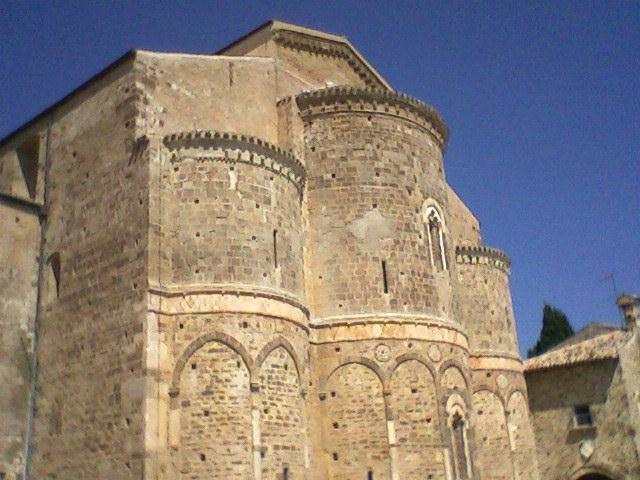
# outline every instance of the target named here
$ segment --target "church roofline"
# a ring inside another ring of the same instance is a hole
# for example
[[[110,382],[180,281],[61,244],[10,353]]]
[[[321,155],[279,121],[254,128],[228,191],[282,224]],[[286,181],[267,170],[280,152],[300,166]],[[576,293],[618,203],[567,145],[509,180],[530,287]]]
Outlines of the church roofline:
[[[258,35],[268,36],[277,32],[291,32],[316,41],[340,45],[353,56],[352,66],[356,71],[361,70],[374,78],[386,89],[393,91],[392,87],[386,81],[351,44],[346,37],[327,33],[275,20],[270,20],[225,47],[214,54],[204,56],[223,55],[228,54],[229,50]],[[135,58],[138,53],[144,50],[131,49],[57,101],[32,118],[21,125],[0,139],[0,148],[4,148],[17,137],[44,119],[53,112],[92,85],[98,82],[115,70]],[[355,64],[361,63],[360,68]],[[333,53],[330,49],[326,53]]]
[[[70,92],[35,116],[18,127],[0,139],[0,149],[3,148],[21,134],[38,123],[80,93],[92,85],[98,82],[121,66],[129,62],[135,58],[139,50],[131,49],[125,53],[106,67],[95,74],[75,88]]]
[[[337,35],[276,20],[272,20],[265,23],[216,52],[215,55],[242,55],[245,50],[261,43],[271,36],[279,43],[296,48],[302,48],[319,53],[345,57],[352,68],[360,75],[366,77],[370,83],[376,82],[378,88],[394,91],[392,87],[384,78],[358,51],[345,36]],[[373,83],[370,87],[376,87]]]

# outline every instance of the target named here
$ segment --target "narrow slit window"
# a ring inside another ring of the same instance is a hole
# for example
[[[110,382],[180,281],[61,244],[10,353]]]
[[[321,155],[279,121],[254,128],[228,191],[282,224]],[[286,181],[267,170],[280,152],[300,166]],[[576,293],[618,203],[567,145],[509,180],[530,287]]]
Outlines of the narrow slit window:
[[[373,470],[372,472],[371,468],[369,471],[368,469],[367,476],[367,480],[374,480]]]
[[[274,268],[278,268],[278,264],[277,245],[277,236],[278,232],[276,228],[273,231],[273,250]]]
[[[383,283],[384,293],[388,293],[388,283],[387,274],[386,261],[382,261],[381,264],[382,269]]]
[[[283,480],[289,480],[289,469],[288,467],[284,467],[283,470],[283,474],[282,476]]]

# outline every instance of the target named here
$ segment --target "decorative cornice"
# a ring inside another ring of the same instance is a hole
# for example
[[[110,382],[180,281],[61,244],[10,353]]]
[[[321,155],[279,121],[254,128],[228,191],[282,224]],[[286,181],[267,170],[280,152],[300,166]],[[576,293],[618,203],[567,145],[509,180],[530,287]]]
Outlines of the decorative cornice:
[[[353,51],[349,46],[344,43],[335,42],[327,39],[318,39],[311,36],[296,32],[284,30],[280,30],[275,32],[273,39],[276,43],[287,48],[306,51],[314,54],[337,58],[344,59],[363,81],[368,88],[378,88],[387,89],[389,85],[385,85],[357,55]]]
[[[309,311],[305,305],[297,298],[283,291],[244,285],[224,284],[212,284],[210,285],[181,285],[170,287],[154,285],[149,285],[149,292],[153,294],[168,298],[183,298],[190,295],[214,295],[261,298],[278,301],[289,305],[302,311],[306,317],[309,317]]]
[[[510,272],[511,261],[507,255],[500,250],[494,248],[483,246],[456,246],[456,261],[460,264],[474,264],[491,265],[508,273]]]
[[[339,112],[350,112],[365,111],[401,115],[421,124],[431,132],[443,149],[448,141],[449,130],[441,116],[434,108],[415,98],[408,95],[391,91],[375,89],[363,89],[346,86],[337,86],[298,94],[296,98],[297,103],[303,117],[320,114]]]
[[[192,149],[205,150],[221,150],[222,155],[184,155],[201,160],[217,160],[253,164],[267,169],[286,178],[294,183],[301,193],[305,178],[305,170],[303,165],[290,151],[282,149],[268,142],[256,137],[239,134],[206,130],[195,130],[167,135],[163,138],[163,144],[171,151],[176,151]],[[230,155],[230,151],[236,151],[236,155]]]

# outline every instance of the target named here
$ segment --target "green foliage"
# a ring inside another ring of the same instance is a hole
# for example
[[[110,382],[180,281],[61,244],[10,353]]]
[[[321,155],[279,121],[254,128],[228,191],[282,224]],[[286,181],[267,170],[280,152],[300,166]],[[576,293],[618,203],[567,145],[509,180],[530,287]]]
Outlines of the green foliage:
[[[545,303],[543,310],[542,327],[539,340],[527,353],[529,358],[542,354],[566,339],[574,335],[574,331],[566,315],[560,310]]]

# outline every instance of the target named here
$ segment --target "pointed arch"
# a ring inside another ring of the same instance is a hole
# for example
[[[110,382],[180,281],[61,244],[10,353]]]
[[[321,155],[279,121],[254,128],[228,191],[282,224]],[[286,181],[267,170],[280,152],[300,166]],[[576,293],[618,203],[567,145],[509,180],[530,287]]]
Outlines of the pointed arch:
[[[534,438],[534,434],[529,413],[527,398],[525,393],[519,390],[514,390],[507,399],[506,415],[510,442],[513,453],[513,458],[514,468],[517,478],[524,480],[534,480],[537,476],[536,448]]]
[[[442,363],[439,368],[438,371],[442,384],[447,376],[446,373],[451,369],[453,369],[459,373],[464,383],[464,390],[468,390],[470,384],[470,380],[467,372],[463,365],[455,360],[451,359],[443,362]]]
[[[392,376],[395,371],[399,366],[408,361],[413,360],[421,364],[428,369],[437,385],[439,378],[438,372],[430,362],[420,354],[417,352],[408,352],[397,357],[389,368]]]
[[[251,476],[253,461],[252,450],[253,446],[252,427],[253,422],[250,373],[247,362],[238,351],[242,348],[233,348],[229,339],[218,334],[204,336],[190,344],[181,357],[176,369],[178,382],[169,413],[169,425],[168,432],[175,478],[181,478],[180,473],[189,472],[188,477],[194,480],[224,477],[229,480],[242,480]],[[191,368],[183,368],[187,360]],[[177,393],[182,397],[178,402]]]
[[[285,471],[293,478],[305,477],[305,451],[307,447],[307,438],[304,400],[302,396],[301,379],[297,368],[289,368],[290,363],[296,363],[290,344],[282,339],[276,339],[263,348],[258,366],[260,389],[257,398],[260,415],[260,437],[262,478],[267,479],[279,478],[280,474]]]
[[[324,440],[329,449],[327,459],[330,478],[342,479],[365,478],[369,471],[374,479],[389,479],[390,463],[386,405],[380,371],[365,364],[362,358],[357,357],[345,362],[333,371],[326,382],[329,392],[321,404],[324,409],[322,417]]]
[[[583,466],[575,470],[569,477],[570,480],[621,480],[625,477],[622,474],[618,473],[607,467],[596,464],[595,465]]]
[[[255,377],[255,365],[247,349],[238,341],[234,338],[226,334],[219,332],[210,332],[194,340],[183,350],[175,364],[172,379],[170,391],[175,395],[179,392],[180,380],[182,371],[191,356],[204,345],[211,342],[218,342],[223,344],[230,348],[240,356],[249,372],[250,378],[252,382]]]
[[[396,366],[391,376],[389,391],[389,406],[393,414],[393,420],[396,437],[396,447],[400,461],[397,465],[399,477],[405,479],[443,478],[446,470],[442,455],[442,437],[440,405],[435,371],[423,361],[406,355]]]
[[[274,339],[273,339],[264,345],[256,357],[255,362],[256,369],[260,369],[264,361],[271,353],[273,351],[281,347],[287,351],[291,357],[295,367],[298,376],[301,382],[302,380],[302,372],[300,359],[293,346],[285,337],[280,336]]]
[[[469,445],[469,421],[468,408],[466,400],[459,392],[454,392],[446,399],[447,429],[449,433],[451,445],[451,452],[453,459],[453,467],[456,473],[456,478],[461,479],[465,479],[472,478],[472,464]],[[452,369],[458,369],[454,366],[450,366],[447,370]]]
[[[500,480],[506,478],[514,478],[510,444],[504,403],[500,396],[486,387],[475,391],[472,396],[472,405],[475,418],[476,460],[475,464],[482,478],[488,480]]]

